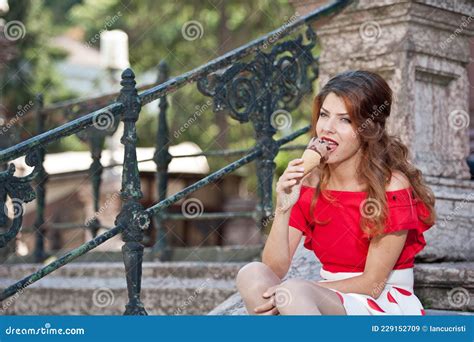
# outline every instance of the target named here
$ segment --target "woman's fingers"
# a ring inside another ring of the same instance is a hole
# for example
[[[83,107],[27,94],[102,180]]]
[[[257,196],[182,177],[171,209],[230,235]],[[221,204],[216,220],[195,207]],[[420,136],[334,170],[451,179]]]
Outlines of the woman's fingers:
[[[274,297],[276,290],[280,285],[278,284],[268,288],[262,295],[263,298],[270,298],[270,300],[262,305],[256,308],[255,307],[255,311],[261,315],[278,315],[279,313],[278,309],[275,306],[275,297]]]
[[[302,177],[304,173],[301,171],[297,171],[299,172],[291,172],[286,174],[284,178],[281,180],[285,181],[300,177]]]
[[[279,180],[280,182],[284,182],[294,178],[302,177],[303,176],[304,170],[300,164],[302,163],[302,159],[300,162],[300,159],[295,159],[290,162],[289,165],[282,175],[280,176]]]
[[[295,166],[289,166],[285,171],[285,173],[292,172],[300,172],[304,171],[304,169],[302,165],[297,165]]]
[[[300,158],[292,160],[291,160],[288,165],[291,166],[299,165],[299,164],[303,163],[303,160]]]
[[[287,170],[280,176],[279,180],[284,180],[282,181],[292,177],[288,177],[290,176],[294,177],[295,176],[300,176],[304,174],[304,169],[295,169],[291,170]]]
[[[277,284],[277,285],[272,286],[267,289],[262,295],[263,298],[269,298],[275,294],[277,289],[280,285],[281,284]]]
[[[262,315],[278,315],[279,313],[278,309],[276,307],[266,312],[259,314]]]
[[[266,312],[270,310],[275,307],[274,302],[274,297],[272,296],[267,302],[255,308],[254,311],[257,313],[261,313]]]

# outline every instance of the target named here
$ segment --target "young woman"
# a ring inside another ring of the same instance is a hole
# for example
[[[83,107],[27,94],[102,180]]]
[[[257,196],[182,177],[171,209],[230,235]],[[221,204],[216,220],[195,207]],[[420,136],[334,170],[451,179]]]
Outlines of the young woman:
[[[276,185],[277,200],[274,221],[263,251],[262,262],[253,262],[244,266],[239,272],[236,280],[238,289],[250,314],[269,315],[424,315],[423,306],[413,292],[413,268],[415,255],[427,245],[422,234],[435,222],[434,195],[424,183],[421,172],[408,161],[408,149],[397,137],[388,135],[385,123],[391,112],[392,92],[385,80],[375,73],[364,71],[349,71],[337,75],[328,82],[314,100],[311,135],[322,160],[314,170],[303,178],[302,159],[292,160]],[[320,281],[297,279],[282,280],[290,267],[295,251],[304,235],[304,247],[313,251],[322,264]]]

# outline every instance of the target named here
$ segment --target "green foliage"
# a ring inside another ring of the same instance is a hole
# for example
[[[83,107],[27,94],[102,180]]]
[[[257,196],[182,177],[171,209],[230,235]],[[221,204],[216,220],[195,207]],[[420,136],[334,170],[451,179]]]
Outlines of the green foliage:
[[[69,12],[72,7],[82,2],[82,0],[44,0],[44,5],[48,10],[51,14],[52,19],[54,23],[52,27],[54,33],[59,34],[63,33],[67,29],[73,24],[69,19],[69,15],[64,15]]]
[[[45,7],[42,1],[36,1],[29,9],[23,8],[25,17],[33,14],[38,22],[32,23],[27,36],[31,41],[23,56],[33,61],[36,76],[30,93],[50,87],[45,94],[47,104],[65,96],[56,87],[60,80],[50,69],[51,62],[64,56],[59,51],[48,48],[47,53],[39,58],[34,50],[47,47],[46,39],[51,32],[57,33],[78,26],[85,31],[84,42],[94,47],[99,48],[98,34],[104,30],[122,29],[128,34],[131,66],[137,74],[156,69],[160,60],[167,60],[172,75],[176,76],[200,66],[219,56],[283,25],[294,12],[287,0],[259,0],[221,1],[213,0],[177,1],[165,0],[161,1],[145,0],[136,1],[124,0],[44,0]],[[171,145],[186,141],[193,141],[204,150],[214,150],[221,149],[216,139],[222,132],[211,105],[206,105],[210,99],[198,93],[195,85],[187,85],[169,97],[168,122],[170,129]],[[158,114],[157,102],[142,110],[138,124],[139,146],[155,146]],[[254,133],[251,123],[241,124],[228,117],[228,139],[226,148],[233,149],[252,148],[255,144]],[[311,99],[309,96],[302,105],[292,113],[292,131],[308,125],[311,117]],[[276,177],[280,176],[290,160],[298,157],[302,151],[279,152],[276,158]],[[186,40],[181,30],[188,21],[197,21],[202,27],[202,36],[194,40]],[[255,193],[257,186],[255,165],[251,164],[239,171],[250,176],[246,178],[248,191]],[[54,145],[52,150],[88,148],[75,137],[62,140],[61,145]],[[209,160],[212,171],[238,158],[212,158]],[[306,135],[293,144],[305,144],[308,140]],[[280,138],[290,132],[278,132],[275,138]],[[190,121],[194,122],[183,131],[179,130]],[[30,4],[24,0],[17,3]]]
[[[56,48],[51,48],[48,43],[51,36],[52,21],[50,12],[44,5],[43,1],[18,0],[10,3],[10,10],[5,17],[6,22],[18,20],[25,26],[24,37],[15,41],[14,46],[17,51],[16,57],[5,65],[3,72],[2,104],[7,110],[7,117],[13,118],[18,115],[18,109],[25,106],[31,102],[35,103],[35,94],[43,93],[46,104],[71,97],[71,93],[64,89],[60,75],[55,72],[53,63],[65,57],[64,52]],[[35,120],[29,120],[18,126],[21,140],[26,139],[36,134]],[[26,116],[33,116],[31,110]]]

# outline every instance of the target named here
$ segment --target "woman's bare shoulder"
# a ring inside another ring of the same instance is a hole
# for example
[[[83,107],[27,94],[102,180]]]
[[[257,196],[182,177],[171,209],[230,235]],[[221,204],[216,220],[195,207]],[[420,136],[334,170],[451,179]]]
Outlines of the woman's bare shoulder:
[[[319,181],[319,172],[318,168],[316,168],[306,176],[304,177],[302,181],[302,185],[311,187],[315,188],[318,185]]]
[[[386,188],[386,191],[394,191],[409,188],[410,186],[410,182],[406,175],[400,171],[396,170],[393,170],[391,176],[389,183]]]

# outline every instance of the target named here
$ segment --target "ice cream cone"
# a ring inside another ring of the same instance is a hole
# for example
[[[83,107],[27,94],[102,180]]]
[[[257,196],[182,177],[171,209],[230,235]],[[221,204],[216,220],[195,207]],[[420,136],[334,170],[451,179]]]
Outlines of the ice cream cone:
[[[304,168],[303,177],[310,173],[314,168],[320,164],[321,155],[316,151],[314,147],[310,147],[306,149],[305,150],[301,158],[303,159],[303,166]]]

